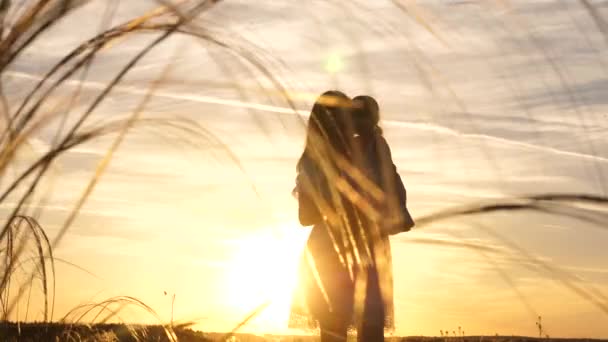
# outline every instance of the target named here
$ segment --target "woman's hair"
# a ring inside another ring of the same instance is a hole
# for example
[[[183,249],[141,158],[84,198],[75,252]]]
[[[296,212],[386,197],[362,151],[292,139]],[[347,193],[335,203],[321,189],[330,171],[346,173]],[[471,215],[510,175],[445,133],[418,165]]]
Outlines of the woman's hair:
[[[362,134],[366,134],[377,133],[382,134],[382,130],[379,126],[380,117],[379,110],[379,106],[377,102],[373,97],[365,95],[361,95],[353,98],[353,119],[354,125],[357,130],[357,133]]]
[[[315,163],[319,163],[319,158],[330,158],[332,153],[348,154],[348,149],[343,127],[345,119],[349,116],[351,104],[350,98],[340,91],[332,90],[325,92],[317,98],[312,108],[308,121],[305,148],[298,164],[298,169],[305,159],[312,160],[317,159]]]

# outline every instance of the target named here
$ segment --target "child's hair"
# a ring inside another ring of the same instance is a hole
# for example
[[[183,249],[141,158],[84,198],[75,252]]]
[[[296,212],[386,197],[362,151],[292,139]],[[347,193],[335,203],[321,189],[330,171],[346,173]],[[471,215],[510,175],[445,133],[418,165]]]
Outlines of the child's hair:
[[[361,133],[375,133],[382,134],[382,130],[379,126],[380,117],[379,110],[379,106],[377,102],[373,97],[366,95],[360,95],[353,98],[353,105],[355,108],[353,115],[354,120]]]

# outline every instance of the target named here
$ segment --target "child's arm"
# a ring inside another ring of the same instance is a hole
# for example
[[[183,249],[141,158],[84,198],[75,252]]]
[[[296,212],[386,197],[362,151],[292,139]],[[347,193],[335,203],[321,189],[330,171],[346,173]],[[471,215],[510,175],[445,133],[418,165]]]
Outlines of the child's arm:
[[[380,162],[382,169],[383,188],[387,196],[388,204],[388,210],[393,211],[396,215],[388,215],[396,221],[398,231],[396,233],[403,231],[407,231],[414,226],[414,222],[407,208],[407,193],[402,180],[398,172],[397,168],[392,159],[390,148],[384,137],[380,135],[377,141],[378,145],[377,147],[380,158]]]
[[[392,158],[392,154],[389,146],[384,137],[380,135],[378,138],[377,142],[379,146],[377,148],[380,155],[380,162],[382,169],[382,176],[384,180],[384,183],[390,187],[388,190],[394,191],[398,198],[398,204],[403,207],[405,207],[407,199],[404,185]]]

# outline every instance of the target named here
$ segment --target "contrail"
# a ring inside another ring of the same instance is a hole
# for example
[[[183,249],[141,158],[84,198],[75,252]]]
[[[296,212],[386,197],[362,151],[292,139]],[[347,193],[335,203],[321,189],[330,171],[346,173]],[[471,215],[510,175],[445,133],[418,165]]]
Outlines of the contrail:
[[[608,162],[608,158],[570,151],[564,150],[557,148],[528,143],[490,135],[465,133],[443,126],[430,123],[419,123],[394,120],[382,120],[383,125],[397,127],[420,130],[430,131],[436,133],[450,135],[467,138],[489,140],[494,142],[550,153],[572,157],[604,162]],[[225,99],[188,93],[179,93],[157,90],[153,96],[176,100],[190,101],[200,103],[213,104],[231,107],[250,109],[273,113],[295,115],[306,117],[310,114],[308,110],[298,109],[294,110],[287,107],[268,105],[256,103]],[[93,81],[70,80],[65,80],[65,84],[73,86],[81,86],[86,88],[102,90],[107,86],[105,83]],[[148,91],[145,87],[118,85],[112,90],[115,92],[134,95],[146,95]],[[39,81],[44,78],[39,75],[16,71],[9,71],[4,74],[15,77]]]
[[[158,97],[202,103],[215,104],[233,107],[252,109],[269,112],[285,114],[295,114],[291,108],[277,106],[260,104],[235,100],[230,100],[193,94],[177,93],[158,90],[154,92],[153,96]],[[101,90],[106,88],[107,84],[101,82],[91,81],[85,81],[69,79],[64,82],[64,84],[75,86],[80,86],[91,89]],[[145,95],[149,92],[147,88],[119,85],[114,87],[113,92],[135,95]],[[43,76],[28,73],[13,71],[8,71],[3,74],[15,77],[39,81],[43,79]],[[295,112],[300,115],[308,115],[308,111],[298,110]]]
[[[564,150],[552,147],[523,142],[505,138],[490,135],[471,133],[464,133],[444,126],[427,123],[417,123],[393,120],[383,120],[382,122],[388,126],[393,126],[423,130],[431,131],[437,133],[475,139],[483,139],[492,141],[498,143],[515,146],[556,154],[578,158],[593,160],[595,161],[608,162],[608,158],[582,153]]]

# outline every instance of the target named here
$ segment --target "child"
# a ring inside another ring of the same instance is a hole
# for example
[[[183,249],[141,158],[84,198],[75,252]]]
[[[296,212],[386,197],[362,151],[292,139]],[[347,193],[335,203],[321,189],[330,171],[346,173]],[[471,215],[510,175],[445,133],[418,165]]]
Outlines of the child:
[[[408,231],[414,226],[414,222],[407,208],[407,201],[406,190],[393,162],[390,149],[379,126],[379,106],[376,100],[370,96],[362,95],[353,98],[353,105],[354,109],[352,114],[353,128],[362,148],[364,158],[368,167],[366,171],[385,193],[386,197],[385,209],[387,213],[387,218],[383,224],[386,233],[390,235]]]

